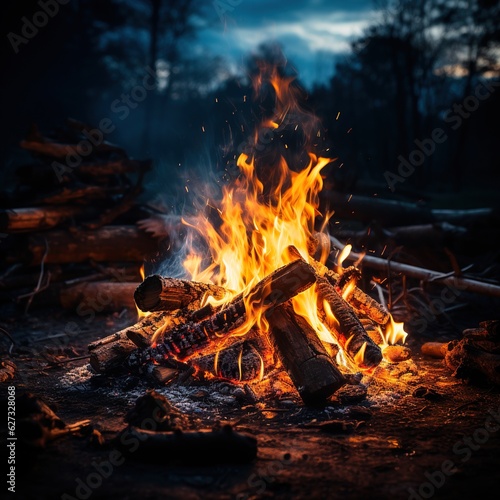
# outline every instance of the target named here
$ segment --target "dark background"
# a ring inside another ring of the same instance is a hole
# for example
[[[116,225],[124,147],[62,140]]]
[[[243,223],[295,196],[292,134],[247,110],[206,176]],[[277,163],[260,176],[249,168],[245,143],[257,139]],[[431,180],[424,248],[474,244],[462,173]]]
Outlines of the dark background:
[[[319,116],[324,129],[322,146],[337,160],[329,170],[329,187],[347,193],[360,193],[393,199],[428,200],[433,206],[466,208],[496,205],[500,162],[498,150],[500,98],[498,87],[483,87],[481,82],[499,81],[500,3],[492,0],[461,2],[451,0],[401,1],[369,4],[331,2],[330,15],[337,9],[359,9],[359,18],[371,13],[362,34],[348,38],[351,50],[327,57],[324,70],[311,73],[303,61],[296,65],[279,39],[260,42],[235,63],[231,54],[212,50],[200,53],[199,47],[210,43],[212,32],[224,30],[228,47],[239,22],[249,22],[252,14],[258,35],[258,22],[279,22],[287,17],[287,4],[300,27],[300,16],[320,15],[329,8],[324,2],[289,2],[280,8],[277,1],[268,6],[244,2],[196,2],[189,0],[139,0],[135,1],[85,0],[50,5],[59,11],[45,22],[43,17],[34,18],[42,9],[37,1],[7,2],[2,17],[3,50],[2,133],[1,161],[4,177],[3,190],[15,183],[14,168],[27,159],[19,144],[34,122],[45,135],[63,125],[66,118],[74,118],[95,127],[108,116],[116,127],[105,139],[124,147],[132,158],[153,160],[155,166],[146,179],[146,187],[167,196],[182,187],[195,173],[222,170],[262,116],[264,105],[254,103],[249,76],[254,72],[256,57],[280,62],[283,71],[296,76],[296,84],[304,89],[304,105]],[[393,183],[401,158],[408,159],[417,146],[415,140],[424,142],[431,153],[413,155],[425,159],[410,175]],[[147,75],[147,67],[156,68],[159,86],[125,105],[123,100]],[[42,23],[31,38],[22,37],[25,20]],[[440,144],[425,142],[436,129],[442,129],[446,139]],[[311,51],[311,66],[325,60]]]

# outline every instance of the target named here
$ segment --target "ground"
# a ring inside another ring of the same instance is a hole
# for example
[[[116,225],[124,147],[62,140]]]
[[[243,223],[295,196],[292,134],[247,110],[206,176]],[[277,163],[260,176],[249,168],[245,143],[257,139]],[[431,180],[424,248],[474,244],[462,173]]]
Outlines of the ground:
[[[101,433],[105,441],[100,447],[86,434],[62,437],[37,450],[27,450],[17,441],[15,497],[30,500],[104,498],[108,500],[143,499],[319,499],[344,499],[497,498],[500,458],[500,391],[496,387],[468,385],[456,380],[440,359],[424,358],[419,352],[422,339],[409,337],[407,345],[412,349],[412,360],[402,368],[386,367],[384,378],[362,379],[364,391],[342,393],[320,408],[306,408],[291,388],[276,391],[256,402],[243,403],[234,397],[235,385],[214,383],[197,386],[158,389],[199,428],[210,428],[221,423],[230,423],[235,431],[249,434],[257,438],[258,450],[256,461],[245,464],[172,465],[157,456],[146,462],[131,455],[110,466],[117,456],[112,439],[125,425],[124,418],[139,396],[148,390],[147,382],[133,378],[96,376],[88,370],[87,359],[68,360],[70,356],[85,355],[88,343],[133,322],[133,311],[120,315],[97,315],[88,323],[67,313],[44,310],[21,315],[5,313],[2,325],[16,340],[15,360],[18,370],[14,380],[2,383],[2,395],[6,398],[8,386],[14,386],[18,397],[28,392],[44,400],[67,425],[88,418],[93,428]],[[77,334],[61,335],[73,321],[80,326]],[[3,338],[3,345],[9,347],[9,339]]]

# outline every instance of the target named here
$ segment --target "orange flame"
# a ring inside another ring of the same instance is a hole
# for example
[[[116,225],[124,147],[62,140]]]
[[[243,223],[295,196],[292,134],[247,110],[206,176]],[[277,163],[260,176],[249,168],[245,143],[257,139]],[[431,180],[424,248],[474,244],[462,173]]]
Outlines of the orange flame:
[[[243,293],[246,311],[245,323],[232,332],[233,335],[244,335],[254,326],[264,332],[269,328],[263,309],[249,292],[254,285],[278,268],[291,262],[294,258],[285,250],[292,245],[307,262],[310,258],[308,249],[316,229],[316,218],[319,214],[319,194],[323,187],[323,169],[334,160],[330,158],[318,157],[309,151],[309,164],[298,172],[290,168],[283,156],[263,170],[258,157],[242,153],[238,159],[239,176],[228,185],[223,187],[222,199],[216,207],[222,222],[216,229],[205,216],[201,215],[186,223],[196,229],[207,241],[211,257],[211,264],[202,269],[202,256],[193,251],[184,262],[184,266],[193,279],[218,284],[235,293]],[[267,68],[254,80],[255,90],[259,91],[266,78],[274,90],[276,97],[276,118],[264,120],[262,125],[278,135],[280,127],[291,113],[298,117],[306,115],[298,104],[296,91],[290,78],[281,77],[277,71]],[[295,313],[307,319],[323,342],[336,343],[331,331],[338,327],[338,323],[328,304],[324,305],[326,324],[318,317],[318,298],[315,285],[293,298],[292,302]],[[384,334],[385,343],[393,343],[405,338],[404,328],[391,319],[391,325]],[[351,245],[347,245],[337,259],[337,270],[342,273],[342,265],[351,250]],[[355,287],[353,282],[348,284],[343,293],[345,299]],[[363,347],[358,354],[361,360],[365,349]],[[218,355],[214,366],[217,373]],[[259,135],[256,131],[255,140],[256,146]],[[326,224],[331,214],[325,216]]]
[[[135,306],[137,314],[137,319],[139,320],[150,315],[152,313],[150,312],[145,312],[139,309],[139,308],[135,303]],[[140,267],[139,271],[142,281],[144,281],[145,277],[145,268],[144,264]]]

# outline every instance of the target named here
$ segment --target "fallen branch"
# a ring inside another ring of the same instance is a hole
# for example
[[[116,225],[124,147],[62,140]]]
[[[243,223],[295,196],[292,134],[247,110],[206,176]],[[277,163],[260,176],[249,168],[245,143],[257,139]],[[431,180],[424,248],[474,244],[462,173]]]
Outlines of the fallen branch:
[[[368,255],[363,255],[352,251],[347,257],[347,260],[360,262],[359,266],[364,266],[387,273],[400,273],[410,278],[418,279],[424,282],[431,282],[437,284],[454,288],[459,290],[479,293],[491,296],[500,297],[500,286],[447,274],[442,273],[402,263],[391,261],[381,258]],[[344,249],[344,245],[331,235],[330,237],[332,243],[339,249]]]

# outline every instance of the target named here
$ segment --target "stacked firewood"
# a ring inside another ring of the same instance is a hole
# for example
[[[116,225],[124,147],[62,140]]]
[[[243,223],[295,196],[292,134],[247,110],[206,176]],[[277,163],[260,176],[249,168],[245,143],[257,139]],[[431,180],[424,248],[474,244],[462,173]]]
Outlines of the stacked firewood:
[[[105,141],[101,131],[74,120],[68,120],[64,127],[49,135],[42,135],[35,126],[19,144],[23,154],[28,153],[29,161],[14,168],[15,181],[9,190],[2,192],[2,205],[0,209],[0,221],[2,268],[0,272],[0,300],[14,302],[26,309],[37,304],[54,304],[75,310],[82,302],[97,302],[97,312],[135,308],[132,298],[133,291],[141,280],[140,269],[146,258],[158,252],[159,240],[140,229],[136,222],[149,214],[146,207],[140,203],[144,176],[152,167],[152,161],[131,159],[123,148]]]
[[[336,364],[336,354],[341,348],[350,366],[358,371],[373,372],[385,357],[380,345],[384,344],[383,335],[392,317],[384,306],[353,284],[360,276],[359,270],[351,266],[338,274],[312,258],[307,263],[293,246],[288,251],[290,263],[274,271],[259,282],[245,295],[236,295],[219,286],[153,274],[146,277],[133,293],[136,306],[148,315],[135,324],[89,344],[90,364],[96,372],[103,374],[126,370],[144,375],[156,383],[164,384],[169,382],[181,372],[192,370],[202,377],[229,379],[247,382],[256,381],[271,367],[279,366],[285,370],[305,404],[321,404],[347,383],[346,372]],[[312,286],[316,286],[318,315],[335,339],[336,345],[323,342],[308,321],[294,312],[292,298]],[[245,335],[234,334],[255,311],[264,314],[269,327],[265,333],[253,326]],[[393,362],[407,360],[409,351],[400,345],[400,357],[394,356]],[[345,294],[347,285],[352,290]],[[219,302],[207,300],[208,296]],[[251,296],[250,302],[244,299]]]

